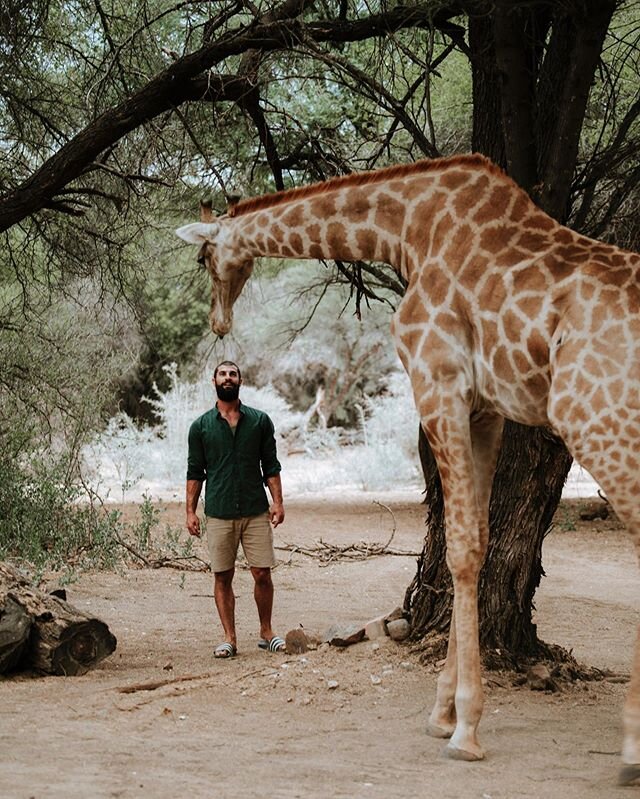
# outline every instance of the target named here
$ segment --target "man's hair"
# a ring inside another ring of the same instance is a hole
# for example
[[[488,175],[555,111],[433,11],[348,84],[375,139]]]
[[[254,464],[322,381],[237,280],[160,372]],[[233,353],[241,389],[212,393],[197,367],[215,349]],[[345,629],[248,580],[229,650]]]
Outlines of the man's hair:
[[[235,367],[238,373],[239,378],[241,379],[241,371],[237,364],[232,361],[228,360],[224,360],[218,364],[215,368],[213,375],[214,381],[218,371],[220,367],[224,365],[231,366]]]

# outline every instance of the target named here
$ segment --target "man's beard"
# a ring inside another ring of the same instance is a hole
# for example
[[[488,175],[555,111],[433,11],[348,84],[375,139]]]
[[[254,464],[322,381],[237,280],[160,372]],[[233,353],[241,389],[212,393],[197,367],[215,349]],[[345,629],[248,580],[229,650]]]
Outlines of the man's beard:
[[[216,384],[215,387],[218,398],[223,401],[228,402],[234,401],[238,399],[240,386],[238,384],[228,385],[220,385]]]

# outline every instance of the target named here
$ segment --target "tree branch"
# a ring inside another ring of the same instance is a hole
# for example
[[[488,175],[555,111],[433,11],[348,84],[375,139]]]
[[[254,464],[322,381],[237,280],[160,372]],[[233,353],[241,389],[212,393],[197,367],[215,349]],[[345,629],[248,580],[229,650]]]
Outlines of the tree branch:
[[[0,200],[0,232],[45,207],[58,191],[79,176],[88,165],[96,160],[100,154],[130,132],[157,116],[189,100],[194,100],[195,85],[202,87],[202,74],[229,57],[241,54],[252,48],[267,51],[286,49],[301,45],[305,41],[343,43],[387,35],[403,28],[420,27],[429,28],[440,20],[445,25],[452,12],[448,10],[435,15],[427,4],[410,8],[398,7],[389,12],[350,22],[340,20],[316,22],[305,25],[297,20],[284,20],[273,23],[255,24],[236,29],[174,62],[139,91],[99,117],[63,146],[30,177]]]

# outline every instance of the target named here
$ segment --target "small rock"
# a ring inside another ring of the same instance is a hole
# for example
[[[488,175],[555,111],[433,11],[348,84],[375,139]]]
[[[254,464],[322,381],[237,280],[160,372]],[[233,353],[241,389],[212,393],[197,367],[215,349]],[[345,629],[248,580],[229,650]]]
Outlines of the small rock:
[[[387,628],[389,635],[393,640],[398,641],[404,640],[409,636],[411,629],[409,622],[403,618],[387,622]]]
[[[540,663],[529,668],[527,675],[527,683],[532,690],[544,691],[546,690],[557,691],[557,686],[555,682],[552,678],[549,670],[544,664]]]
[[[413,663],[406,661],[404,661],[400,663],[400,668],[409,671],[414,669],[414,667]]]
[[[307,635],[302,628],[297,628],[287,632],[285,638],[286,650],[287,654],[302,654],[308,651],[309,648]]]
[[[370,677],[371,682],[373,685],[377,685],[381,684],[382,680],[380,676],[371,674]]]
[[[405,618],[404,617],[404,612],[401,607],[397,607],[392,611],[384,617],[386,622],[389,622]]]
[[[368,639],[372,640],[386,637],[388,634],[385,617],[377,617],[379,618],[373,619],[365,624],[365,635]]]
[[[364,639],[365,632],[364,627],[356,625],[346,626],[336,625],[332,625],[327,631],[323,637],[323,641],[328,643],[333,646],[340,647],[346,647],[359,642]]]
[[[339,684],[337,680],[332,679],[327,681],[327,688],[330,690],[334,690],[338,688]]]

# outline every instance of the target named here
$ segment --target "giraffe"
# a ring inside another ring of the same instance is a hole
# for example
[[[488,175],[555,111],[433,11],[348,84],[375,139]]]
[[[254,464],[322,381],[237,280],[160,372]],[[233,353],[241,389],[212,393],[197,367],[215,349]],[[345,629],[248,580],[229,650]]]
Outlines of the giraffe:
[[[238,202],[224,215],[181,227],[176,235],[200,246],[198,257],[212,278],[211,328],[222,337],[231,329],[233,305],[251,274],[255,257],[385,261],[406,280],[407,290],[392,319],[391,330],[401,360],[409,376],[421,424],[435,456],[442,483],[445,506],[447,560],[454,586],[453,612],[446,661],[437,683],[435,702],[427,724],[430,735],[449,739],[443,753],[456,759],[479,760],[485,755],[476,734],[483,707],[477,609],[478,576],[487,547],[489,498],[505,418],[530,426],[547,425],[564,440],[570,452],[600,483],[640,550],[640,256],[580,235],[549,217],[501,170],[484,157],[473,153],[335,178],[326,182]],[[640,638],[636,643],[630,686],[624,708],[621,783],[640,781]]]

